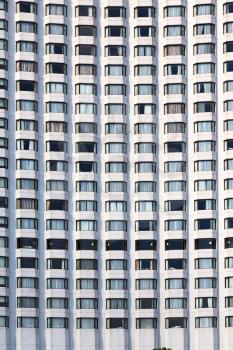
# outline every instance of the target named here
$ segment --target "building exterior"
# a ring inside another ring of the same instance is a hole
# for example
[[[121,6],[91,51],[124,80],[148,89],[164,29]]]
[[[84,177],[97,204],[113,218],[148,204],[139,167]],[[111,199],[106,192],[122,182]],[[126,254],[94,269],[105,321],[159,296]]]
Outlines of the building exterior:
[[[174,350],[233,350],[233,1],[220,0],[9,0],[0,0],[0,350],[149,350],[165,346]]]

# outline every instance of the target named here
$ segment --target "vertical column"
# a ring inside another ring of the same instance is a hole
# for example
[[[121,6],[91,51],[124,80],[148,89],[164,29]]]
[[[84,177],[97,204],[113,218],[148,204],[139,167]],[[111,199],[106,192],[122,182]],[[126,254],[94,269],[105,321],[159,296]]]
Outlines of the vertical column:
[[[10,324],[9,333],[1,334],[1,339],[4,340],[2,346],[14,350],[16,349],[16,275],[16,219],[15,208],[16,204],[15,195],[15,170],[16,168],[15,151],[16,146],[15,141],[15,112],[16,108],[15,99],[15,0],[10,0],[8,3],[8,55],[6,54],[4,58],[6,61],[6,67],[8,67],[8,128],[9,142],[8,149],[9,147],[8,156],[8,171],[9,175],[8,180],[8,195],[9,201],[8,222],[9,242],[9,322]],[[5,279],[8,279],[7,275]]]

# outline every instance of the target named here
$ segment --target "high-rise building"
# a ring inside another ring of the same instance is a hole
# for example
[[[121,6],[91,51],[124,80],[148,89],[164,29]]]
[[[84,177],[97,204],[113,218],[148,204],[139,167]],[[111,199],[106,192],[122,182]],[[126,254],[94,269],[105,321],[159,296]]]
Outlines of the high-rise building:
[[[219,0],[0,0],[0,350],[151,350],[164,347],[174,350],[233,350],[233,1]]]

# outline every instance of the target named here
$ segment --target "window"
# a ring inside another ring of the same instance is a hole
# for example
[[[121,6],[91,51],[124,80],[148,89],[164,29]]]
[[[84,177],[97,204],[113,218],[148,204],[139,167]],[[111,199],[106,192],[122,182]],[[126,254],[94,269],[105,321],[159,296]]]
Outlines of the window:
[[[164,210],[167,211],[185,211],[186,209],[186,201],[182,200],[171,200],[169,201],[165,201],[164,204]]]
[[[77,220],[76,223],[76,231],[96,231],[97,229],[97,221],[95,220]]]
[[[155,279],[136,279],[135,282],[135,289],[138,290],[156,290],[157,288],[157,280]]]
[[[63,328],[67,329],[68,327],[68,318],[56,317],[50,317],[52,318],[47,318],[47,328]]]
[[[205,4],[201,5],[197,5],[193,7],[193,14],[194,16],[207,15],[214,15],[215,13],[215,6],[212,4]]]
[[[17,238],[17,246],[18,250],[19,248],[26,249],[38,249],[38,239],[34,238],[20,237],[21,238]]]
[[[46,203],[46,210],[52,210],[67,211],[68,209],[68,202],[66,200],[52,199],[51,200],[47,200]]]
[[[46,50],[46,54],[53,54],[66,55],[67,53],[67,45],[60,43],[49,43],[45,45]],[[67,68],[67,66],[63,63],[57,63],[53,62],[55,63],[50,63],[46,64],[46,73],[66,74]]]
[[[194,221],[195,229],[196,230],[211,230],[209,229],[215,230],[216,228],[216,220],[214,219],[209,219],[205,218],[207,219],[199,219]]]
[[[76,17],[80,16],[87,17],[96,17],[96,8],[94,6],[90,6],[80,5],[81,6],[76,6],[75,9],[75,13]]]
[[[215,64],[211,62],[209,63],[200,63],[194,64],[194,74],[215,74]],[[232,65],[232,69],[233,71],[233,67]]]
[[[37,34],[37,24],[33,22],[19,21],[17,22],[16,23],[16,33],[19,32],[32,33]]]
[[[164,191],[167,192],[175,192],[186,191],[186,182],[184,181],[166,181],[164,184]]]
[[[167,239],[169,240],[165,240],[165,250],[185,250],[186,248],[186,240],[182,239]]]
[[[164,74],[165,76],[172,75],[185,75],[185,65],[181,64],[167,64],[169,65],[164,65]]]
[[[38,267],[38,260],[37,258],[21,257],[22,258],[17,258],[17,268],[28,268],[26,269],[30,268],[37,269]]]
[[[128,283],[127,279],[107,279],[106,282],[106,290],[127,290],[127,281]]]
[[[185,36],[185,26],[179,25],[168,25],[170,26],[165,26],[164,29],[164,37],[173,36]]]
[[[113,26],[109,26],[105,27],[105,37],[126,37],[126,27],[120,26],[116,26],[117,25]]]
[[[36,3],[20,1],[16,3],[16,12],[30,13],[34,13],[35,15],[37,12],[37,5]]]
[[[26,52],[37,53],[37,43],[32,41],[17,41],[16,44],[16,52]],[[4,50],[7,50],[7,42],[5,41],[4,40],[0,46],[0,50],[2,45],[2,47],[4,47]],[[0,43],[1,44],[1,41]]]
[[[135,261],[135,270],[156,270],[157,268],[157,260],[153,259],[138,259],[136,260]]]
[[[214,258],[197,258],[199,259],[195,259],[195,269],[216,269],[216,259]]]
[[[19,229],[28,229],[33,230],[31,229],[37,230],[38,228],[38,221],[37,219],[29,218],[17,218],[17,223],[16,228]]]
[[[138,84],[140,85],[135,85],[134,88],[134,92],[135,96],[140,95],[156,95],[156,85],[150,84]]]
[[[124,65],[105,65],[105,75],[108,76],[125,76],[126,74],[126,66]]]
[[[76,250],[97,250],[97,244],[98,244],[97,240],[89,239],[78,239],[80,240],[76,240]]]
[[[106,318],[106,328],[109,329],[115,329],[119,328],[124,329],[128,329],[128,319],[126,318]]]
[[[127,310],[128,306],[128,304],[127,299],[121,298],[112,298],[110,299],[106,299],[106,309],[122,309]]]
[[[198,328],[216,328],[217,326],[217,317],[196,317],[195,320],[195,327]]]
[[[108,56],[124,56],[125,58],[126,54],[126,46],[118,45],[107,45],[109,46],[105,46],[105,54],[106,58]]]
[[[202,160],[198,161],[195,161],[194,164],[194,169],[195,173],[197,171],[215,171],[216,169],[216,162],[213,160]],[[209,184],[208,186],[210,186]]]
[[[22,119],[18,119],[16,122],[16,129],[17,131],[21,130],[28,131],[33,131],[37,132],[38,130],[38,122],[33,120]]]
[[[135,243],[135,249],[136,251],[141,250],[156,250],[157,246],[157,241],[155,240],[136,240]]]
[[[151,173],[156,173],[156,163],[152,162],[136,162],[135,165],[135,173],[148,173],[153,172]]]
[[[108,212],[126,212],[127,210],[127,202],[125,201],[106,201],[105,204],[105,211]]]
[[[47,278],[46,282],[47,288],[48,289],[68,289],[68,279],[58,278]]]
[[[206,278],[196,278],[195,281],[195,288],[197,289],[201,289],[216,288],[216,278],[212,278],[208,277]]]
[[[47,298],[47,309],[67,309],[68,307],[68,299],[66,298]]]
[[[183,6],[166,6],[168,7],[164,7],[164,17],[185,17],[185,7]]]
[[[106,123],[105,126],[105,134],[126,134],[126,124],[124,123]]]
[[[155,27],[151,26],[138,26],[134,28],[134,36],[137,37],[155,37],[156,33],[156,31]]]
[[[141,299],[136,299],[136,309],[156,309],[157,307],[157,299],[153,298],[139,298]]]
[[[165,45],[164,48],[164,57],[169,56],[174,56],[178,55],[185,56],[185,46],[183,45]]]
[[[33,288],[37,289],[38,287],[38,278],[32,277],[18,277],[17,280],[17,288]]]
[[[52,259],[47,259],[46,262],[46,268],[49,269],[60,269],[67,270],[68,268],[68,259],[54,258],[50,258]]]
[[[231,296],[229,297],[225,297],[225,306],[226,308],[231,307],[233,306],[233,297]]]
[[[79,172],[97,172],[97,164],[96,162],[86,161],[81,161],[76,163],[76,171]]]
[[[46,220],[46,230],[63,230],[67,231],[68,229],[68,222],[67,220],[59,219],[48,219],[50,220]]]
[[[17,297],[17,308],[38,308],[39,306],[39,299],[35,297]]]
[[[105,8],[105,17],[121,17],[126,18],[126,8],[118,6],[110,6]]]
[[[165,308],[168,309],[186,309],[187,307],[187,299],[185,298],[169,298],[165,299]]]
[[[195,308],[216,308],[217,306],[217,298],[215,297],[197,297],[199,298],[195,298]]]
[[[97,52],[97,47],[95,45],[81,44],[80,45],[76,45],[75,48],[75,55],[78,56],[82,55],[85,56],[96,56]]]
[[[62,93],[66,94],[67,92],[67,84],[65,83],[53,82],[49,82],[51,83],[46,83],[46,93]],[[56,123],[55,121],[54,123]],[[58,123],[59,125],[59,122]]]
[[[185,112],[186,107],[184,103],[166,103],[168,104],[164,104],[164,114],[184,114]]]
[[[226,14],[233,13],[233,4],[232,2],[228,2],[223,5],[224,14]]]
[[[76,270],[98,270],[98,261],[95,259],[77,259],[76,262]]]
[[[171,84],[165,84],[164,87],[164,95],[173,94],[185,94],[185,84],[178,84],[180,83],[174,84],[175,83]]]
[[[97,31],[96,27],[91,25],[80,25],[75,27],[75,36],[86,36],[84,37],[89,36],[96,37]]]
[[[136,318],[136,329],[153,329],[157,328],[157,319],[155,318]]]
[[[109,220],[105,222],[105,229],[107,232],[110,231],[123,231],[127,232],[127,221],[125,220]]]
[[[169,317],[171,318],[166,318],[165,321],[165,327],[166,329],[171,328],[187,328],[187,318],[181,317]]]
[[[98,280],[96,279],[86,278],[88,279],[76,279],[76,288],[77,290],[84,289],[93,289],[97,290],[98,288]]]
[[[39,318],[37,317],[17,317],[17,328],[38,328],[39,326]]]
[[[125,240],[109,240],[107,241],[106,242],[106,251],[116,251],[121,250],[126,251],[127,249],[127,241]]]
[[[67,7],[63,5],[57,4],[49,4],[45,6],[45,8],[46,12],[45,10],[46,15],[50,15],[55,16],[53,15],[60,16],[67,16]]]
[[[51,160],[46,162],[46,171],[62,171],[67,172],[68,169],[68,165],[66,161]]]
[[[76,328],[79,329],[98,329],[98,319],[96,318],[77,318],[76,321]]]
[[[195,249],[216,249],[216,239],[210,238],[198,238],[200,239],[195,239]]]
[[[186,220],[165,220],[165,231],[173,231],[186,230]]]
[[[154,7],[150,7],[145,6],[141,7],[135,7],[134,10],[134,18],[147,17],[155,17],[155,11],[156,11]]]
[[[81,299],[76,299],[76,309],[98,309],[98,299],[90,298],[79,298]]]
[[[22,71],[25,72],[32,72],[37,73],[37,63],[33,61],[16,61],[16,72]]]
[[[224,73],[229,72],[233,72],[233,61],[226,61],[225,63],[224,61],[223,67]]]
[[[194,55],[205,54],[215,54],[215,44],[211,43],[207,43],[203,44],[195,44],[193,47]]]
[[[187,260],[185,259],[166,259],[165,262],[165,269],[168,270],[175,270],[186,269],[187,267]]]
[[[156,205],[157,205],[156,201],[136,201],[135,204],[135,211],[137,212],[141,212],[156,211]]]
[[[68,250],[68,240],[64,239],[47,239],[47,250]]]
[[[106,260],[106,270],[127,270],[127,260],[121,259],[108,259],[110,260]]]
[[[134,49],[134,55],[135,57],[140,56],[150,56],[155,57],[155,54],[156,50],[155,46],[149,45],[145,46],[141,45],[137,46],[135,46]]]
[[[194,37],[196,35],[215,35],[215,25],[213,24],[206,23],[202,24],[198,24],[194,25],[193,29],[193,33]]]
[[[134,75],[137,76],[155,76],[156,72],[156,66],[154,65],[138,65],[134,66]]]

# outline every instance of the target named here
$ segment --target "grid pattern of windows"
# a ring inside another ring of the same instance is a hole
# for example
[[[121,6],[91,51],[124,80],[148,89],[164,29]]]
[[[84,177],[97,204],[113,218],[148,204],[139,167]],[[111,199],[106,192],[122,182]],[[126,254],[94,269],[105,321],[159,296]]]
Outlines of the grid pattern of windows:
[[[168,0],[164,1],[94,0],[16,0],[0,0],[0,348],[14,350],[15,341],[25,349],[95,349],[150,350],[165,346],[174,350],[196,349],[233,349],[233,116],[233,0]]]

